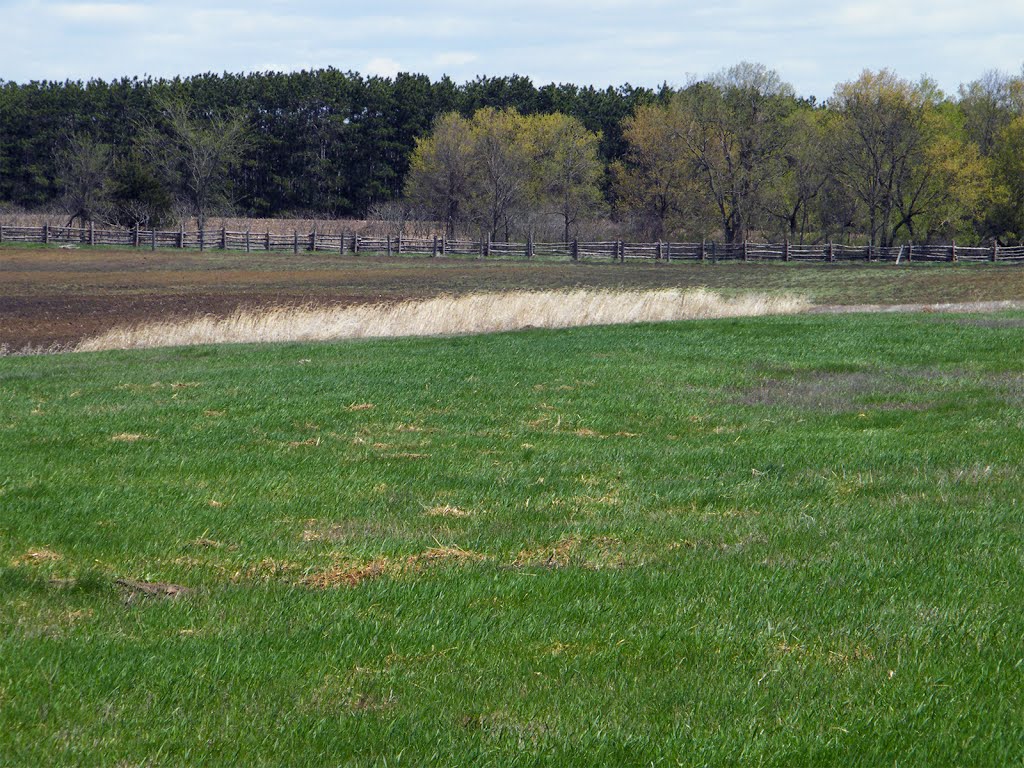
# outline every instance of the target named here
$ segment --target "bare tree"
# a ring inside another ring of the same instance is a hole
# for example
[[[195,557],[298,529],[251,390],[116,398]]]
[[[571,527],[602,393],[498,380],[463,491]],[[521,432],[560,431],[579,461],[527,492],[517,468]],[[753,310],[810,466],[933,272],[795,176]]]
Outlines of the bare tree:
[[[104,216],[110,205],[110,185],[112,165],[112,154],[110,146],[97,141],[88,134],[76,134],[71,136],[56,154],[56,161],[58,180],[63,189],[63,204],[70,215],[68,226],[78,219],[83,227],[88,223]]]
[[[998,70],[988,70],[981,78],[959,88],[959,105],[964,118],[964,126],[968,137],[977,144],[982,154],[986,156],[992,154],[999,134],[1014,118],[1024,113],[1024,78],[1011,76]]]
[[[177,190],[202,229],[213,209],[228,204],[228,183],[230,170],[240,161],[246,142],[246,119],[238,114],[226,116],[217,112],[200,117],[188,103],[181,101],[172,101],[165,104],[162,110],[163,124],[144,131],[142,146],[151,161]]]

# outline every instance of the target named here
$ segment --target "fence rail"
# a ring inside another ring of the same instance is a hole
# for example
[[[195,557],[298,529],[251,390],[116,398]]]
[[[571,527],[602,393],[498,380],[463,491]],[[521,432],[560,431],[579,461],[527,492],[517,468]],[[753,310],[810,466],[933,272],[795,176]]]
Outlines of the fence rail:
[[[173,231],[84,227],[25,227],[0,224],[0,243],[34,243],[66,245],[123,246],[137,248],[285,252],[313,252],[399,254],[487,259],[599,261],[624,263],[628,261],[743,261],[890,262],[896,264],[918,262],[1024,262],[1024,246],[963,247],[952,243],[943,245],[859,246],[829,243],[810,245],[744,242],[740,243],[687,243],[675,242],[635,243],[623,241],[519,242],[434,238],[368,237],[352,233],[332,234],[316,233],[283,235],[279,233],[223,230]]]

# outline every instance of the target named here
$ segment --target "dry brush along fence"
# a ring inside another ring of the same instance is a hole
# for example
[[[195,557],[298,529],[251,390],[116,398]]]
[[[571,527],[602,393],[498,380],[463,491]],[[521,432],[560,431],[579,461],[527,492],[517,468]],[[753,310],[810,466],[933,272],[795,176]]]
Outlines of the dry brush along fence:
[[[505,242],[443,238],[367,237],[352,233],[328,234],[317,233],[284,235],[264,232],[218,230],[178,231],[41,226],[37,227],[7,226],[0,223],[0,243],[34,243],[67,245],[122,246],[153,249],[168,248],[205,250],[360,253],[473,257],[483,259],[601,260],[624,263],[628,261],[787,261],[842,262],[858,261],[903,263],[918,262],[1020,262],[1024,261],[1024,246],[963,247],[953,243],[944,245],[858,246],[829,243],[810,245],[747,242],[726,244],[707,241],[699,243],[602,241],[594,242]]]

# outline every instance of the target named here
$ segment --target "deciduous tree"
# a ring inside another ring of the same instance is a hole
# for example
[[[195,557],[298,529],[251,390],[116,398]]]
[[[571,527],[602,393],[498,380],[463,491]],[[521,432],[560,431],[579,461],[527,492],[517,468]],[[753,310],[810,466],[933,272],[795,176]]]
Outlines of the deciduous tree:
[[[96,140],[88,134],[75,134],[68,139],[58,151],[56,158],[57,175],[63,194],[62,199],[64,207],[70,215],[69,224],[78,219],[83,227],[88,223],[104,218],[110,206],[111,174],[113,161],[111,147]]]
[[[457,225],[461,223],[465,215],[471,189],[472,169],[472,130],[469,121],[453,111],[438,118],[430,135],[418,140],[411,161],[406,194],[414,204],[442,223],[447,236],[454,237]]]
[[[631,217],[639,221],[642,232],[649,237],[663,239],[678,231],[692,232],[703,229],[708,207],[703,203],[684,138],[688,126],[681,110],[660,105],[646,105],[638,108],[633,116],[626,119],[623,134],[628,147],[624,160],[614,164],[612,170],[617,209],[620,217]]]
[[[161,123],[146,130],[142,135],[141,146],[154,165],[162,170],[165,178],[178,192],[196,219],[200,229],[205,228],[207,219],[214,207],[224,207],[230,204],[230,170],[239,163],[246,141],[246,121],[242,115],[213,111],[200,116],[192,105],[184,101],[175,100],[164,103]]]
[[[548,115],[536,115],[527,119],[534,193],[531,202],[532,206],[555,214],[562,220],[563,240],[568,242],[574,229],[583,218],[593,215],[601,209],[603,201],[599,185],[604,169],[598,155],[601,135],[587,130],[578,119],[558,113]]]
[[[833,155],[836,173],[846,190],[858,203],[863,215],[863,223],[872,245],[890,246],[893,242],[901,187],[906,186],[924,147],[924,124],[927,106],[922,91],[909,82],[884,69],[878,72],[865,70],[857,80],[838,84],[829,105],[840,114],[841,120],[833,136]]]

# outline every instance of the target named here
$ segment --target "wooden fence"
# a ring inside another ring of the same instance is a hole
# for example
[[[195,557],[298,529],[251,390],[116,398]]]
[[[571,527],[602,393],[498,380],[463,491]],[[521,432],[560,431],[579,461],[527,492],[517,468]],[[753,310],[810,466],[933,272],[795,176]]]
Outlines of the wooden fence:
[[[63,245],[121,246],[152,249],[163,248],[244,251],[360,253],[471,257],[482,259],[555,260],[619,262],[636,261],[717,261],[890,262],[895,264],[917,262],[1024,262],[1024,246],[963,247],[953,243],[945,245],[857,246],[828,243],[812,245],[798,245],[787,242],[772,244],[749,242],[726,244],[707,241],[700,243],[602,241],[538,242],[531,240],[516,243],[442,238],[367,237],[354,234],[281,234],[229,231],[225,229],[200,231],[164,231],[160,230],[56,227],[46,225],[39,227],[5,226],[0,221],[0,243],[37,243]]]

